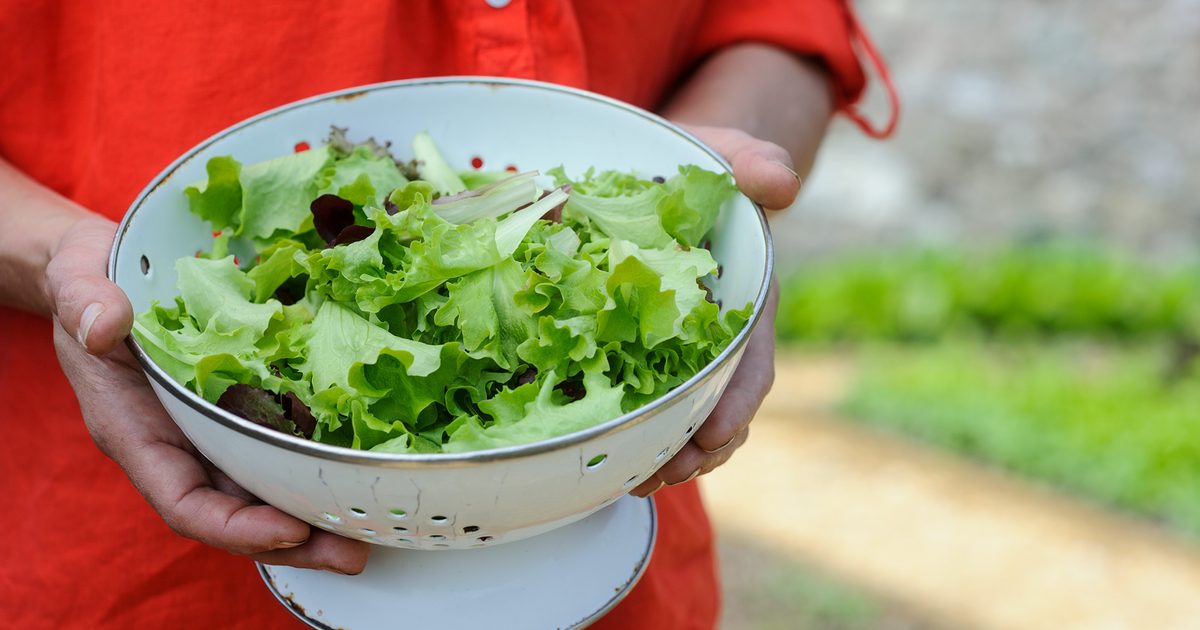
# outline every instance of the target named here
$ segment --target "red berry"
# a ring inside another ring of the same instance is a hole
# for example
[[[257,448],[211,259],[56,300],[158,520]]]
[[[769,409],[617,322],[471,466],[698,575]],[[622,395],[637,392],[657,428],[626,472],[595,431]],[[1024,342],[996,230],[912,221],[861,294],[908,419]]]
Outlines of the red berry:
[[[518,172],[518,170],[517,166],[510,164],[504,169],[508,172]]]
[[[298,153],[310,150],[310,144],[305,141],[300,141],[294,145],[294,152]]]
[[[484,163],[482,157],[476,156],[471,159],[471,166],[475,169],[481,169]]]

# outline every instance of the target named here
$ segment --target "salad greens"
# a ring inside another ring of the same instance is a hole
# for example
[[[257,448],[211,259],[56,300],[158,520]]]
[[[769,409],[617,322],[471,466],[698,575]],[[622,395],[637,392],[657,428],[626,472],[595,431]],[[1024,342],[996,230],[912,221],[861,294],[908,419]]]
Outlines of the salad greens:
[[[668,179],[647,180],[630,173],[590,171],[572,181],[560,167],[549,171],[557,187],[546,191],[535,183],[536,174],[454,172],[426,133],[413,139],[413,163],[396,162],[385,144],[349,142],[337,128],[325,146],[246,166],[231,157],[215,157],[207,163],[208,180],[185,189],[190,210],[217,229],[211,251],[176,261],[179,295],[172,304],[155,304],[136,318],[133,333],[149,356],[173,378],[220,406],[260,424],[329,444],[392,452],[462,452],[544,440],[604,422],[658,398],[711,362],[747,322],[752,304],[721,314],[702,281],[718,267],[701,242],[735,188],[729,176],[686,165]],[[240,245],[253,247],[253,260],[240,260],[229,252]]]

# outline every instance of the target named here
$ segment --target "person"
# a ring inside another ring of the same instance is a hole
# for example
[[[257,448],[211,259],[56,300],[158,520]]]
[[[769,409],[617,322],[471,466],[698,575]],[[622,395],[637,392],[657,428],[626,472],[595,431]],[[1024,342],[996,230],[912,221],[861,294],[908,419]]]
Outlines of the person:
[[[104,277],[116,220],[148,180],[183,151],[217,131],[260,111],[322,92],[385,80],[436,75],[495,75],[538,79],[596,91],[657,111],[686,127],[729,159],[741,190],[768,210],[786,208],[796,196],[833,112],[840,110],[861,121],[853,107],[866,82],[854,45],[868,43],[844,0],[661,0],[652,4],[628,1],[488,0],[335,3],[241,2],[7,2],[0,21],[0,228],[0,428],[0,486],[7,531],[0,539],[0,605],[6,626],[25,628],[219,627],[256,629],[299,625],[270,595],[247,559],[354,574],[368,561],[368,544],[336,537],[257,502],[199,456],[164,412],[122,343],[131,328],[132,309],[121,291]],[[773,302],[726,394],[690,444],[633,494],[657,498],[661,538],[647,573],[627,599],[596,626],[611,628],[689,628],[714,626],[719,606],[712,533],[693,478],[720,466],[747,438],[750,420],[772,382]]]

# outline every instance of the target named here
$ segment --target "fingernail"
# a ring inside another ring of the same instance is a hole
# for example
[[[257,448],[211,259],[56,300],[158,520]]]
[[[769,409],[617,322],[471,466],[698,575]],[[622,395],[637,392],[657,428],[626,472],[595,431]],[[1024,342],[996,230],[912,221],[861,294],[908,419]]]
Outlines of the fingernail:
[[[293,548],[304,544],[308,541],[281,541],[276,543],[275,547],[273,548],[278,549]]]
[[[691,481],[697,477],[700,473],[700,469],[697,469],[687,478],[681,481],[672,483],[665,484],[671,486],[675,486],[685,484]]]
[[[329,572],[341,575],[348,576],[352,574],[343,571],[339,569],[332,567],[327,567],[325,570]]]
[[[707,453],[712,454],[718,453],[732,444],[737,437],[737,434],[736,434],[726,442],[720,446],[715,449],[711,450],[700,448]]]
[[[87,339],[91,329],[98,318],[105,310],[103,304],[99,303],[91,303],[85,309],[82,314],[77,332],[77,338],[81,345],[87,348]]]
[[[666,482],[660,481],[658,486],[654,489],[647,493],[644,498],[649,498],[668,484],[664,483]]]
[[[792,174],[796,179],[798,183],[802,181],[798,173],[792,168],[785,164],[781,162],[775,162],[780,166]]]

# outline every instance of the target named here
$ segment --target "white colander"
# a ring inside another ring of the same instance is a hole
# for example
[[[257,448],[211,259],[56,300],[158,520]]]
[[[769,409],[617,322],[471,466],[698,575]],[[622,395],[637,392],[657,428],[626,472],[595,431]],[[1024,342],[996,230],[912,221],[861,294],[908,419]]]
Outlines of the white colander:
[[[765,300],[773,255],[766,224],[756,206],[740,194],[726,205],[711,238],[713,254],[723,270],[711,290],[726,305],[755,304],[752,322],[711,365],[666,396],[638,410],[587,430],[543,442],[473,453],[416,455],[373,453],[319,444],[261,427],[214,406],[172,380],[131,340],[131,346],[167,411],[197,448],[229,477],[266,502],[298,518],[345,536],[387,546],[428,549],[479,547],[525,538],[577,521],[616,500],[646,478],[685,444],[727,385]],[[695,164],[710,170],[728,169],[724,161],[693,137],[652,114],[614,100],[583,91],[534,82],[489,78],[443,78],[386,83],[319,96],[272,110],[227,129],[189,151],[159,174],[134,202],[120,226],[109,263],[109,275],[127,293],[136,311],[145,310],[154,299],[169,303],[177,295],[174,260],[211,246],[209,227],[188,211],[183,188],[205,178],[205,163],[213,156],[232,155],[245,164],[286,154],[300,141],[317,145],[334,125],[348,127],[351,139],[391,139],[403,146],[417,131],[429,130],[452,165],[463,168],[482,159],[484,168],[545,169],[562,164],[571,176],[590,168],[634,170],[646,176],[673,174],[680,164]]]

